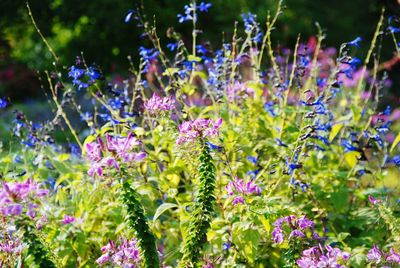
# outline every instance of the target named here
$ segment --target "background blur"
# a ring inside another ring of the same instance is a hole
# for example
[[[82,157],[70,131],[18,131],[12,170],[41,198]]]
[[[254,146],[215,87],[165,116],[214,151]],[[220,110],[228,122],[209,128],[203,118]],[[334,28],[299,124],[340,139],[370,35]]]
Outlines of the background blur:
[[[125,56],[132,55],[134,61],[138,60],[138,47],[147,43],[140,38],[141,29],[136,28],[134,24],[124,24],[124,17],[129,9],[141,4],[140,0],[127,1],[123,0],[31,0],[30,5],[39,28],[55,50],[63,65],[68,66],[72,65],[76,56],[83,52],[88,63],[96,62],[106,74],[118,73],[124,75],[129,66]],[[324,46],[337,46],[360,35],[365,40],[358,56],[362,58],[367,50],[378,20],[381,7],[386,6],[386,15],[399,15],[400,9],[399,0],[286,0],[284,14],[280,17],[276,30],[273,34],[274,45],[293,47],[298,33],[302,33],[302,41],[307,42],[308,38],[318,33],[314,22],[319,22],[322,28],[326,30],[327,36]],[[51,68],[52,58],[32,25],[26,9],[25,0],[0,0],[0,96],[9,97],[15,102],[25,101],[44,96],[35,72]],[[204,30],[199,40],[209,40],[216,47],[220,45],[224,37],[229,40],[236,20],[241,21],[240,13],[249,11],[257,14],[259,21],[263,24],[269,9],[273,15],[278,0],[209,0],[213,5],[209,12],[200,16],[200,28]],[[142,0],[149,21],[155,15],[158,31],[166,46],[166,30],[172,26],[184,36],[189,37],[187,41],[190,46],[190,24],[178,24],[177,13],[183,13],[183,6],[189,1],[165,0]],[[382,57],[387,60],[392,57],[394,49],[390,40],[382,46]]]

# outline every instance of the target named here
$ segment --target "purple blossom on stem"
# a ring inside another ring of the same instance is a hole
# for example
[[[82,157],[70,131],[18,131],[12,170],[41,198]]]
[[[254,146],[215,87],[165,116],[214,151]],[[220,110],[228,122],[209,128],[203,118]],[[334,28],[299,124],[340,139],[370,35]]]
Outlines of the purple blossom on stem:
[[[96,261],[101,267],[107,264],[120,265],[118,266],[130,268],[139,267],[140,259],[140,255],[138,246],[136,238],[130,240],[121,238],[118,245],[113,241],[110,240],[109,243],[101,248],[103,255],[99,257]]]
[[[215,120],[200,118],[194,120],[183,122],[179,127],[180,134],[177,140],[177,144],[179,145],[185,142],[193,142],[198,139],[203,139],[208,137],[212,137],[218,135],[220,127],[222,123],[222,118]]]
[[[325,247],[325,251],[321,245],[317,246],[319,247],[314,247],[307,249],[303,251],[301,256],[296,262],[300,268],[312,268],[316,267],[321,268],[328,268],[332,267],[343,268],[347,266],[344,265],[350,257],[350,253],[344,252],[338,248],[333,248],[327,244]]]
[[[72,216],[65,214],[62,222],[64,225],[72,223],[76,221],[76,218]]]
[[[3,216],[17,216],[22,214],[26,209],[26,214],[33,219],[36,215],[36,211],[38,207],[38,204],[42,198],[48,194],[48,190],[40,188],[40,187],[37,183],[30,179],[29,179],[22,183],[17,182],[13,182],[3,183],[3,189],[0,190],[0,210]]]
[[[254,179],[252,179],[247,182],[246,183],[243,179],[239,179],[237,176],[234,181],[229,182],[226,188],[227,193],[231,196],[235,196],[233,203],[235,205],[239,203],[244,204],[244,200],[243,196],[255,194],[259,195],[261,192],[261,188],[257,186],[254,182]]]
[[[167,111],[171,110],[175,108],[175,102],[172,98],[172,96],[170,97],[162,97],[164,98],[159,97],[155,92],[152,97],[144,102],[144,106],[147,111],[149,111],[149,113],[153,115],[163,111]]]
[[[290,228],[290,233],[288,239],[298,238],[302,238],[306,237],[305,232],[311,229],[312,235],[312,239],[319,239],[319,235],[313,230],[315,225],[314,221],[310,220],[305,216],[298,218],[294,215],[278,218],[273,224],[275,227],[271,233],[274,243],[279,244],[283,243],[285,237],[284,228],[284,224]]]
[[[99,176],[103,176],[103,169],[106,167],[112,168],[120,172],[120,166],[121,162],[129,165],[136,162],[141,161],[146,157],[146,153],[141,151],[137,152],[135,150],[141,143],[130,133],[127,137],[119,136],[112,136],[107,133],[106,136],[106,143],[104,146],[102,139],[99,138],[96,142],[87,143],[85,147],[87,157],[90,162],[90,167],[87,173],[91,176],[95,176],[96,174]]]

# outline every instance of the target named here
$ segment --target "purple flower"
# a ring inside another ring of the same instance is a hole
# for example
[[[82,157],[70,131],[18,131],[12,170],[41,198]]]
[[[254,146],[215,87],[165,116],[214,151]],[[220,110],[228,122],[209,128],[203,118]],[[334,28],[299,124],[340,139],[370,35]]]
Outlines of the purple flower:
[[[211,137],[215,136],[219,134],[219,129],[222,123],[222,118],[215,121],[210,119],[199,118],[191,121],[187,121],[183,123],[179,126],[180,134],[177,140],[177,144],[179,145],[185,142],[193,142],[198,139],[203,139],[207,137]]]
[[[376,244],[374,244],[373,249],[369,250],[367,255],[368,261],[373,261],[380,262],[382,257],[382,254]]]
[[[103,255],[95,261],[101,266],[108,264],[117,265],[121,267],[139,267],[140,261],[140,255],[138,246],[136,238],[131,240],[120,238],[118,242],[118,245],[114,242],[110,240],[109,243],[101,248]]]
[[[274,243],[279,244],[283,243],[284,239],[284,235],[281,228],[274,228],[274,229],[271,234],[273,239]]]
[[[375,199],[373,196],[369,195],[368,198],[370,203],[375,205],[376,204],[380,203],[382,201],[379,199]]]
[[[13,217],[21,215],[25,210],[28,217],[35,218],[39,202],[42,198],[48,194],[48,190],[40,188],[39,185],[30,179],[28,180],[22,183],[17,182],[13,182],[3,183],[3,187],[0,191],[0,210],[3,216],[9,216]]]
[[[234,181],[229,182],[226,188],[227,193],[231,196],[235,196],[233,203],[235,205],[239,203],[244,204],[244,196],[249,195],[255,194],[259,195],[261,192],[261,188],[259,187],[255,184],[253,179],[252,179],[247,182],[246,182],[242,179],[238,179],[238,177],[236,177]]]
[[[393,263],[400,264],[400,254],[396,253],[392,247],[389,252],[386,256],[386,261],[389,262]]]
[[[67,224],[68,224],[72,223],[76,221],[75,217],[67,215],[68,214],[65,214],[63,219],[62,222],[62,223],[66,225]]]
[[[347,266],[341,265],[346,263],[350,256],[350,254],[342,251],[338,248],[333,248],[327,244],[325,247],[325,251],[321,245],[317,246],[319,247],[314,247],[307,249],[303,251],[301,257],[296,261],[297,265],[301,268],[332,268],[330,267],[343,268]]]
[[[144,106],[147,111],[149,111],[149,113],[153,115],[164,111],[168,111],[174,109],[175,107],[175,102],[172,98],[172,96],[170,97],[166,97],[160,98],[155,92],[152,97],[144,102]]]
[[[90,162],[90,167],[87,173],[91,176],[103,176],[103,169],[107,167],[120,171],[120,166],[122,162],[129,165],[136,162],[141,161],[146,157],[146,153],[141,151],[137,152],[136,153],[135,148],[141,144],[131,133],[126,137],[122,136],[112,136],[106,133],[106,143],[104,147],[103,140],[99,138],[96,142],[86,144],[86,155]]]

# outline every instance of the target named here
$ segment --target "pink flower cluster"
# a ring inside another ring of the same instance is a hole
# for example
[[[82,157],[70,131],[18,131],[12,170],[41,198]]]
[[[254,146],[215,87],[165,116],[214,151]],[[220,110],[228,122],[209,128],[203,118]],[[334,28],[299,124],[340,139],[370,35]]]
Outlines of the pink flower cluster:
[[[40,186],[32,180],[29,179],[22,183],[17,182],[13,182],[3,183],[3,189],[0,190],[0,210],[3,216],[17,216],[22,214],[26,209],[26,213],[30,218],[35,218],[38,206],[39,200],[48,194],[48,190],[40,188]]]
[[[199,119],[183,122],[179,127],[180,134],[177,140],[178,146],[184,142],[192,142],[199,138],[202,139],[208,137],[212,137],[218,135],[220,127],[222,123],[222,117],[215,121],[210,119],[199,118]]]
[[[319,235],[313,230],[315,225],[314,221],[310,220],[305,216],[298,218],[293,215],[289,216],[280,218],[276,220],[273,224],[275,227],[271,233],[274,243],[278,244],[282,244],[285,238],[285,230],[288,229],[290,231],[288,239],[297,238],[302,238],[306,237],[305,231],[310,230],[312,234],[312,239],[320,239]]]
[[[149,111],[149,113],[153,115],[158,113],[162,111],[167,111],[171,110],[175,108],[175,102],[172,98],[172,96],[170,97],[162,97],[164,98],[159,97],[155,92],[152,97],[144,102],[144,106],[147,111]]]
[[[141,144],[131,133],[127,137],[117,136],[112,136],[107,133],[106,136],[106,143],[104,147],[103,141],[99,138],[97,142],[87,143],[85,148],[87,157],[90,161],[90,168],[87,173],[91,176],[97,175],[102,177],[104,168],[114,168],[119,171],[121,162],[127,163],[128,165],[134,162],[143,160],[146,156],[146,152],[136,152],[133,150]]]
[[[301,256],[296,262],[300,268],[344,268],[346,263],[350,257],[350,254],[342,251],[338,248],[333,248],[329,245],[325,245],[325,251],[319,243],[319,246],[314,247],[307,249],[303,251]]]
[[[14,237],[12,241],[9,237],[7,240],[7,241],[0,243],[0,253],[4,253],[7,255],[17,255],[21,254],[22,251],[24,247],[23,248],[23,244],[17,239],[15,238]]]
[[[125,268],[130,268],[139,267],[140,255],[136,239],[130,239],[132,240],[124,239],[119,239],[119,245],[117,246],[115,242],[110,240],[109,243],[101,248],[103,255],[95,261],[101,266],[108,264],[118,265]]]
[[[226,190],[229,195],[232,196],[236,195],[234,199],[233,204],[235,205],[239,203],[244,204],[244,196],[248,195],[257,194],[257,195],[261,193],[261,188],[259,187],[255,184],[253,179],[252,179],[247,182],[246,183],[243,179],[239,179],[237,176],[234,181],[229,182],[227,186],[226,185]]]
[[[374,244],[373,248],[368,251],[367,257],[369,262],[377,264],[388,264],[386,265],[399,264],[400,266],[400,254],[394,251],[393,247],[386,254],[382,249],[382,252],[376,244]],[[384,266],[387,267],[391,267],[389,266]]]
[[[237,81],[231,86],[228,86],[227,91],[227,96],[229,101],[232,102],[236,99],[238,99],[241,97],[253,96],[255,91],[251,88],[247,86],[246,85],[245,83],[241,83]]]

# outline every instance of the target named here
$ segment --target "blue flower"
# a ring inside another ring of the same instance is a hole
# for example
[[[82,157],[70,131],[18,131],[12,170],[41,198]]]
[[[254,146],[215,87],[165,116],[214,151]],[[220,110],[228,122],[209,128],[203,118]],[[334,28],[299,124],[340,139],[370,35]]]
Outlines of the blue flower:
[[[6,108],[6,107],[8,103],[5,99],[1,98],[0,99],[0,108]]]
[[[231,244],[229,243],[223,243],[222,248],[224,250],[229,250],[231,246]]]
[[[351,142],[347,140],[343,140],[341,144],[341,146],[345,148],[344,152],[350,152],[352,151],[361,152],[363,151],[359,148],[353,145],[352,144]]]
[[[89,76],[89,78],[93,81],[98,80],[101,76],[100,72],[94,67],[90,66],[86,72],[87,76]]]
[[[256,24],[256,15],[253,14],[249,12],[250,13],[244,14],[246,13],[242,13],[242,17],[245,25],[245,30],[247,31],[251,31],[252,29]]]
[[[199,6],[198,7],[201,12],[208,12],[208,10],[212,5],[211,3],[207,3],[201,2]]]
[[[394,17],[393,16],[389,16],[388,21],[388,26],[389,24],[388,28],[387,28],[390,33],[396,33],[400,32],[400,27],[396,27],[391,25]]]
[[[206,142],[206,144],[211,150],[215,150],[219,152],[221,152],[223,149],[223,147],[213,144],[210,142]]]
[[[358,37],[352,41],[348,42],[347,45],[352,46],[356,46],[354,47],[360,48],[360,43],[362,40],[362,38],[360,37]]]
[[[124,21],[126,22],[124,23],[128,23],[131,19],[133,14],[134,14],[134,10],[130,9],[129,11],[128,9],[128,12],[126,16]]]
[[[252,164],[257,165],[258,160],[257,157],[252,156],[248,156],[247,159],[248,160],[252,163]]]
[[[275,105],[273,101],[268,101],[270,102],[266,102],[264,105],[264,109],[273,117],[277,116],[276,115],[276,113],[274,111],[274,105]]]
[[[398,156],[394,156],[391,161],[397,166],[400,166],[400,155],[396,155]]]
[[[69,77],[73,78],[74,81],[78,80],[85,74],[85,70],[83,69],[78,68],[74,66],[71,66],[69,73],[68,72]]]
[[[381,113],[383,114],[381,115],[390,116],[391,112],[391,106],[387,106],[386,109]]]
[[[167,43],[167,48],[172,52],[176,50],[178,47],[178,43],[169,43],[168,45]]]
[[[145,64],[145,66],[143,70],[143,72],[147,72],[148,71],[148,67],[152,60],[156,59],[160,52],[153,48],[154,49],[147,49],[141,46],[140,48],[139,46],[139,53],[143,60]]]
[[[284,147],[288,147],[288,145],[284,144],[281,139],[277,138],[274,140],[276,140],[278,145]]]

